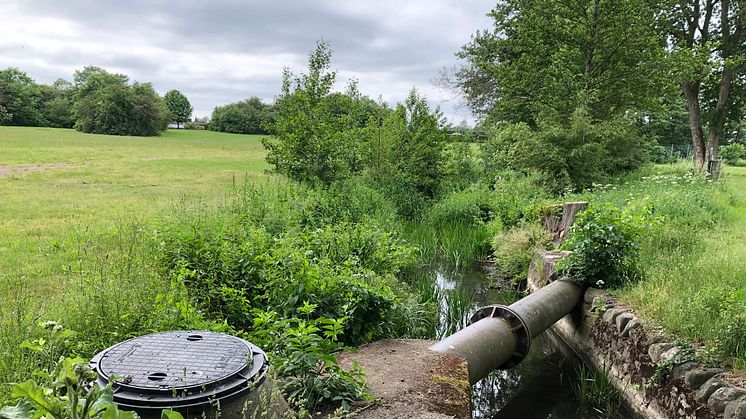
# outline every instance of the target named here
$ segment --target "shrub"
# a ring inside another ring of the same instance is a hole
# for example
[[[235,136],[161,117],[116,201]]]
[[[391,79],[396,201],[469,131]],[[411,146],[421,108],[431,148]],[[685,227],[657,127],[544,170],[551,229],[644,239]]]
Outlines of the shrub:
[[[508,227],[517,226],[522,220],[531,223],[538,219],[538,210],[542,203],[549,199],[550,195],[545,186],[547,181],[545,176],[535,172],[525,174],[518,172],[502,171],[493,180],[493,192],[492,197],[494,216],[501,221],[504,226]]]
[[[509,125],[503,128],[485,145],[483,159],[487,165],[486,173],[494,173],[501,169],[515,170],[528,172],[535,171],[547,174],[548,185],[556,192],[568,187],[579,189],[590,187],[594,183],[604,182],[617,175],[634,170],[642,165],[647,159],[646,143],[632,122],[623,117],[601,122],[596,122],[592,120],[585,109],[581,107],[575,110],[571,117],[567,119],[546,116],[541,119],[537,130],[532,130],[525,124]]]
[[[561,248],[573,251],[569,256],[561,260],[558,267],[560,273],[585,286],[590,286],[616,288],[638,277],[637,257],[643,233],[656,221],[651,208],[647,207],[640,208],[633,206],[621,210],[610,206],[591,207],[580,213],[570,232],[569,237]]]
[[[267,134],[270,126],[273,122],[274,116],[274,110],[271,105],[263,103],[259,97],[253,97],[246,100],[222,106],[217,107],[213,110],[210,122],[208,126],[210,130],[230,133],[253,134]]]
[[[427,212],[425,216],[426,223],[436,226],[444,226],[450,223],[460,223],[467,226],[479,227],[490,221],[495,217],[496,207],[495,201],[491,191],[484,187],[475,186],[468,189],[452,193],[433,205]]]
[[[524,278],[527,274],[529,266],[534,254],[537,250],[545,248],[547,244],[551,239],[551,234],[537,224],[523,223],[518,226],[494,236],[492,244],[493,254],[498,272],[506,277],[519,279]]]
[[[737,143],[727,145],[719,147],[719,154],[721,158],[731,165],[734,165],[738,163],[740,159],[742,159],[746,153],[746,148],[743,144]]]

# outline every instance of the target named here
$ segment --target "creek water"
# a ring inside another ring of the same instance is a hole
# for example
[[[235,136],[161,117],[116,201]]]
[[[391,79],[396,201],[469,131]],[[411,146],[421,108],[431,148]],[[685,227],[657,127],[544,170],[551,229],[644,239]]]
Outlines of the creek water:
[[[582,364],[558,338],[550,338],[547,331],[532,342],[530,353],[524,361],[513,369],[496,371],[472,387],[472,418],[570,419],[581,418],[630,418],[629,414],[623,411],[603,413],[601,406],[593,406],[592,402],[581,400],[579,395],[580,381],[578,371]],[[441,266],[432,270],[440,297],[440,323],[438,331],[439,339],[466,326],[470,315],[480,307],[492,304],[510,304],[521,297],[520,293],[508,287],[497,288],[496,279],[490,279],[482,269],[465,270],[450,270]]]

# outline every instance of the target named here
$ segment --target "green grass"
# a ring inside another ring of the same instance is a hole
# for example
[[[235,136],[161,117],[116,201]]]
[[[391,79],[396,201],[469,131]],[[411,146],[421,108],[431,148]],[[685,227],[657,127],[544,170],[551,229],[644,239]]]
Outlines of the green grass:
[[[16,171],[0,175],[0,296],[8,296],[10,292],[22,287],[33,295],[47,295],[65,285],[64,278],[78,248],[78,239],[92,232],[112,231],[124,221],[137,220],[143,222],[172,207],[174,202],[183,199],[211,201],[219,199],[232,187],[233,179],[254,181],[266,178],[264,152],[259,137],[202,131],[170,130],[158,137],[128,137],[84,134],[73,130],[23,127],[0,127],[0,173],[9,168]],[[66,167],[49,167],[34,171],[18,172],[18,168],[30,165],[61,165]]]
[[[647,203],[665,220],[643,241],[640,251],[640,264],[643,274],[642,281],[629,284],[616,292],[621,299],[635,307],[644,317],[661,325],[666,331],[684,338],[707,349],[706,355],[746,370],[746,167],[727,167],[724,180],[714,185],[688,173],[690,169],[686,165],[656,166],[648,172],[635,174],[617,185],[606,185],[595,192],[582,197],[594,203],[608,202],[618,206]]]

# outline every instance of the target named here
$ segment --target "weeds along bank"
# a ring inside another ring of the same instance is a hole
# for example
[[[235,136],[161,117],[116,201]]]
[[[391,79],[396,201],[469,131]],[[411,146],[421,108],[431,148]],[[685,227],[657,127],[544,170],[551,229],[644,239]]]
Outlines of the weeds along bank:
[[[635,238],[626,254],[634,256],[618,266],[615,284],[606,277],[604,286],[634,307],[646,319],[658,323],[668,332],[686,339],[698,349],[698,356],[716,364],[731,364],[740,369],[746,368],[746,263],[743,258],[746,247],[746,202],[744,192],[746,185],[746,171],[741,167],[729,167],[723,180],[714,183],[691,171],[690,166],[683,164],[650,167],[627,176],[612,184],[595,185],[595,190],[574,197],[590,201],[592,208],[620,208],[613,220],[590,217],[580,223],[597,227],[622,226],[613,233],[636,228]],[[614,240],[615,235],[607,234],[604,239]]]
[[[82,249],[75,274],[79,281],[50,306],[42,319],[37,317],[37,307],[25,306],[21,297],[3,314],[1,341],[3,357],[0,366],[3,399],[9,397],[10,383],[28,380],[35,371],[49,370],[60,355],[89,357],[101,349],[132,336],[158,330],[179,329],[209,329],[242,335],[270,353],[276,373],[283,379],[285,393],[301,407],[310,408],[324,402],[346,403],[363,397],[362,374],[337,369],[333,353],[347,346],[387,337],[432,337],[437,320],[434,302],[419,300],[400,274],[418,261],[414,250],[386,226],[392,222],[390,206],[374,192],[353,183],[321,192],[290,184],[274,184],[259,188],[247,187],[237,191],[220,207],[184,206],[154,225],[125,227],[114,237],[89,237]]]

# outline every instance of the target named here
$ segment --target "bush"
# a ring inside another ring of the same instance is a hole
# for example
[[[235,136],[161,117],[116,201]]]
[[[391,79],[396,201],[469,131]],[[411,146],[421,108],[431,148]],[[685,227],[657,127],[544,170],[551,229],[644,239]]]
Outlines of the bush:
[[[301,192],[291,187],[287,195],[283,195],[280,189],[264,193],[249,189],[251,196],[207,218],[181,219],[179,225],[165,225],[164,265],[169,271],[179,273],[201,306],[215,318],[225,318],[234,326],[244,328],[251,324],[251,309],[272,310],[287,318],[295,317],[304,301],[310,301],[317,305],[316,315],[331,318],[347,317],[344,333],[339,337],[343,342],[358,344],[382,337],[413,334],[419,326],[411,328],[403,323],[418,324],[410,319],[401,319],[410,295],[397,284],[396,277],[401,270],[413,263],[414,249],[406,245],[393,234],[379,227],[371,221],[354,223],[340,220],[347,217],[358,218],[360,214],[341,214],[339,220],[315,219],[313,208],[320,202],[334,199],[321,192]]]
[[[257,97],[253,97],[239,102],[217,107],[213,110],[210,122],[208,126],[210,130],[230,133],[251,134],[267,134],[270,126],[273,122],[274,116],[274,111],[272,106],[264,103]]]
[[[536,251],[545,248],[547,244],[551,239],[551,234],[539,225],[527,223],[523,223],[516,227],[499,234],[494,237],[492,244],[493,254],[498,272],[502,275],[511,278],[521,279],[526,277],[530,263]]]
[[[746,153],[746,148],[743,144],[737,143],[727,145],[719,147],[719,154],[722,159],[726,161],[727,164],[734,165],[738,163],[740,159],[742,159]]]
[[[620,287],[627,282],[638,278],[637,257],[643,234],[658,219],[653,216],[652,209],[648,207],[639,208],[634,206],[628,207],[623,210],[609,206],[600,206],[591,208],[579,214],[576,222],[562,248],[566,250],[572,250],[571,254],[559,262],[558,269],[559,273],[585,286],[612,288]]]
[[[90,133],[116,135],[153,136],[158,134],[167,128],[169,114],[162,100],[149,83],[135,83],[129,87],[123,80],[122,82],[107,84],[93,90],[77,103],[76,122],[75,127],[82,132]]]
[[[527,172],[535,171],[547,174],[548,185],[557,193],[565,188],[581,189],[589,187],[594,183],[605,182],[615,176],[639,168],[647,159],[647,145],[633,123],[624,118],[618,118],[598,123],[592,120],[585,109],[579,107],[568,120],[545,117],[540,121],[538,130],[532,130],[525,124],[510,125],[500,130],[485,144],[483,159],[487,165],[486,173],[494,173],[502,168]]]

